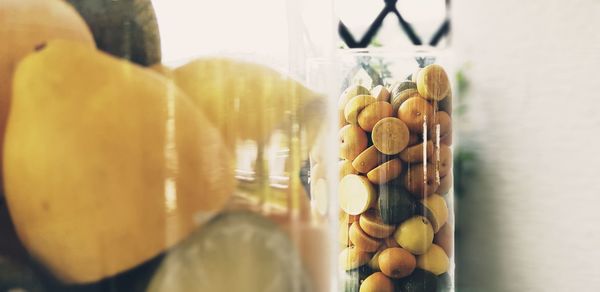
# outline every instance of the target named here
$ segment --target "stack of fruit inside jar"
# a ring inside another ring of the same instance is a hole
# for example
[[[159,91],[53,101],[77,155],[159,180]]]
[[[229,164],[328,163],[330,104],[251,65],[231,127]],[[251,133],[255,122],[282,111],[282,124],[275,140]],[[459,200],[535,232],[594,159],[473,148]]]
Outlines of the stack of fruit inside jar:
[[[452,186],[452,167],[451,86],[443,66],[433,64],[419,69],[405,80],[395,82],[389,87],[378,85],[370,89],[361,85],[352,85],[342,93],[338,103],[340,149],[339,162],[340,241],[342,248],[339,261],[344,277],[342,285],[345,291],[443,291],[449,288],[450,259],[452,255],[453,231],[449,221],[451,198],[447,195]]]

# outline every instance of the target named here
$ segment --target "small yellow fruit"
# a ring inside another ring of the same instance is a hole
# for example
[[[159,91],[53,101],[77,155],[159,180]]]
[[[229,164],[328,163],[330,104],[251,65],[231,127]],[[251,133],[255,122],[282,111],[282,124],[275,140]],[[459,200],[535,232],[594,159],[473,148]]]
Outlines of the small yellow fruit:
[[[370,254],[364,251],[360,250],[353,246],[351,246],[342,250],[339,256],[339,266],[346,270],[351,270],[359,267],[364,265],[368,263],[370,259]]]
[[[403,222],[398,228],[394,234],[395,239],[401,247],[416,255],[424,254],[432,244],[434,234],[433,229],[428,219],[422,216],[415,216]]]
[[[449,258],[441,247],[435,244],[433,244],[426,253],[421,255],[417,256],[417,267],[421,269],[426,270],[438,276],[448,271],[449,265]]]
[[[346,105],[344,111],[344,115],[347,122],[354,125],[358,124],[358,116],[361,111],[366,107],[376,101],[375,97],[368,95],[360,95],[351,99]]]
[[[443,225],[447,222],[448,218],[448,208],[445,199],[441,196],[437,194],[433,194],[421,200],[421,204],[422,204],[426,212],[427,217],[431,223],[435,234],[437,233]]]
[[[435,100],[439,101],[447,97],[450,91],[450,83],[447,75],[443,67],[437,64],[431,64],[422,69],[416,73],[417,77],[416,81],[418,90],[420,95],[429,100]]]

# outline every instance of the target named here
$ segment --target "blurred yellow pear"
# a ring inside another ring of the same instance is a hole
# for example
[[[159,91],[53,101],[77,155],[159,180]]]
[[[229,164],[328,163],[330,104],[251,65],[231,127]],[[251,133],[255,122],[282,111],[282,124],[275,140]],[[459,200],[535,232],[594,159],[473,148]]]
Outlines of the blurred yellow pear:
[[[256,141],[263,142],[278,128],[288,123],[296,113],[300,123],[305,123],[308,128],[310,139],[314,139],[318,127],[314,126],[315,121],[321,122],[320,117],[324,116],[323,100],[315,93],[293,79],[263,65],[226,58],[201,58],[190,62],[174,70],[172,75],[178,86],[190,96],[195,104],[205,112],[207,116],[223,133],[229,145],[234,145],[237,140],[251,139]]]
[[[6,198],[18,235],[30,253],[44,264],[57,276],[66,282],[77,283],[91,282],[129,269],[151,258],[180,241],[223,208],[234,188],[232,160],[218,131],[173,83],[159,74],[74,42],[55,41],[21,61],[15,75],[13,102],[7,129],[4,165]]]

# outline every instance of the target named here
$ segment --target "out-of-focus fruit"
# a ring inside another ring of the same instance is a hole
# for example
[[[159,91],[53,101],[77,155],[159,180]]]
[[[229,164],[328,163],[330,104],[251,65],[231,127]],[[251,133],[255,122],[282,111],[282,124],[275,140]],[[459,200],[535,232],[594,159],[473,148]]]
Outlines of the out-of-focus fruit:
[[[368,263],[371,257],[371,255],[367,252],[359,249],[353,246],[351,246],[346,248],[340,253],[339,258],[339,266],[346,270],[351,270],[359,267],[364,265]]]
[[[383,184],[388,182],[398,177],[402,171],[402,165],[400,159],[396,158],[381,164],[367,173],[367,176],[370,181],[375,184]]]
[[[415,256],[408,251],[402,248],[388,248],[383,251],[379,256],[379,267],[384,274],[389,277],[397,279],[405,277],[411,274],[414,270],[416,266],[416,261]]]
[[[11,100],[13,73],[19,61],[25,56],[43,45],[50,40],[59,38],[79,41],[93,47],[94,43],[92,35],[84,21],[70,5],[61,0],[1,0],[0,5],[0,136],[0,157],[4,143],[5,131]],[[0,174],[0,182],[2,177]]]
[[[390,225],[396,225],[413,216],[415,209],[415,203],[412,197],[397,181],[379,187],[378,207],[383,223]]]
[[[203,111],[211,122],[220,130],[228,145],[234,146],[238,140],[249,139],[260,142],[265,142],[272,134],[274,130],[287,126],[290,122],[289,115],[294,115],[303,123],[309,125],[316,124],[320,125],[325,114],[324,99],[297,81],[277,71],[263,65],[226,58],[199,58],[175,69],[173,73],[173,78],[178,86],[190,96],[195,105]],[[306,126],[309,136],[314,136],[318,127]]]
[[[306,291],[311,289],[302,265],[302,261],[298,252],[289,238],[276,224],[259,215],[248,212],[228,212],[219,215],[168,252],[149,285],[147,292],[178,291],[246,291],[251,292],[274,291]]]
[[[52,41],[42,50],[23,59],[15,74],[13,103],[6,133],[4,161],[6,200],[17,232],[27,249],[57,276],[66,282],[80,283],[95,281],[131,268],[149,259],[188,236],[190,232],[220,211],[229,199],[235,185],[230,156],[218,131],[192,103],[165,78],[156,73],[108,55],[80,43],[69,41]]]
[[[438,101],[444,99],[448,94],[450,90],[450,83],[447,75],[443,67],[437,64],[431,64],[419,71],[417,77],[416,81],[418,90],[420,95],[427,99],[432,100],[436,100]]]
[[[372,145],[359,154],[352,162],[352,165],[354,169],[361,173],[367,173],[377,166],[385,159],[385,155],[378,151],[376,147]]]
[[[368,95],[359,95],[351,99],[346,105],[344,111],[344,115],[347,122],[354,125],[358,124],[358,117],[360,112],[365,108],[376,101],[375,97]]]
[[[432,244],[434,234],[433,229],[428,219],[422,216],[415,216],[401,223],[400,225],[394,234],[394,237],[400,246],[405,249],[416,255],[424,254]]]
[[[360,286],[359,292],[394,292],[394,287],[392,281],[380,272],[376,272],[371,275],[364,280]]]
[[[394,155],[401,152],[408,144],[409,136],[409,130],[406,124],[398,118],[388,117],[378,121],[373,128],[371,136],[373,143],[378,150],[384,154],[389,155]]]
[[[417,268],[411,275],[394,283],[395,285],[396,291],[409,292],[434,292],[438,291],[438,281],[437,277],[433,274],[427,271]]]
[[[161,47],[159,31],[157,21],[151,0],[131,0],[125,1],[103,0],[68,0],[78,11],[85,20],[90,28],[99,49],[120,58],[124,58],[141,65],[148,66],[158,63],[161,59]]]
[[[383,101],[388,102],[390,97],[390,92],[385,86],[381,85],[376,85],[370,92],[370,94],[375,97],[377,101]]]
[[[376,238],[386,238],[392,234],[395,229],[395,225],[388,225],[383,222],[377,209],[371,209],[360,215],[359,223],[362,230],[369,235]]]
[[[407,172],[404,178],[404,184],[407,190],[413,194],[416,197],[420,199],[428,196],[434,193],[439,186],[439,182],[436,173],[435,166],[431,164],[427,164],[426,168],[421,164],[414,164],[409,167]]]
[[[443,225],[447,222],[449,213],[447,205],[445,199],[441,196],[437,194],[433,194],[421,200],[420,203],[425,212],[426,216],[432,225],[435,234],[436,234]]]
[[[358,222],[354,222],[350,227],[349,232],[349,238],[356,248],[368,252],[375,252],[379,247],[381,243],[378,239],[372,237],[365,233],[361,228]]]
[[[373,203],[376,198],[376,193],[374,188],[366,177],[352,174],[346,176],[340,181],[339,190],[339,199],[341,208],[348,214],[353,215],[359,215],[368,209]]]
[[[430,272],[437,276],[438,276],[448,271],[449,265],[449,259],[447,255],[443,249],[439,246],[435,244],[432,244],[428,251],[424,254],[417,256],[417,267]]]
[[[368,140],[366,133],[357,125],[347,125],[340,129],[338,133],[340,141],[340,149],[339,154],[341,158],[349,160],[353,160],[361,153],[367,148]]]

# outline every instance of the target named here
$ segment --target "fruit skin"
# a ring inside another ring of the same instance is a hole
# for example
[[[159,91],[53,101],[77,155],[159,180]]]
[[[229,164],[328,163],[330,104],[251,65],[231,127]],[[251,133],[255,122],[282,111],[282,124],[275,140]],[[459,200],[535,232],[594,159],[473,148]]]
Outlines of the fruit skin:
[[[346,160],[342,160],[338,162],[339,168],[339,180],[340,180],[345,176],[349,174],[359,174],[359,173],[353,166],[352,161]]]
[[[411,217],[415,211],[415,203],[411,195],[403,187],[398,180],[396,180],[388,184],[380,186],[379,189],[378,206],[383,223],[390,225],[398,224]]]
[[[390,92],[385,86],[381,85],[378,85],[371,89],[370,94],[375,97],[377,101],[383,101],[388,102],[390,98]]]
[[[345,107],[349,100],[358,95],[369,95],[370,93],[367,88],[360,85],[354,85],[347,88],[340,96],[338,100],[338,127],[342,127],[347,124],[346,119],[344,115],[344,111]]]
[[[385,155],[394,155],[400,153],[408,145],[409,137],[409,130],[406,124],[398,118],[388,117],[378,121],[373,128],[371,137],[376,148]]]
[[[424,254],[432,244],[434,233],[431,225],[427,218],[417,215],[403,222],[398,228],[394,234],[394,237],[400,246],[405,249],[416,255]]]
[[[415,197],[420,199],[428,196],[434,193],[438,189],[439,185],[439,180],[437,177],[437,173],[434,165],[430,164],[426,164],[426,170],[423,164],[415,164],[410,166],[404,178],[404,185],[408,191],[412,193]]]
[[[423,133],[424,128],[431,124],[431,120],[433,115],[433,108],[429,102],[419,96],[415,96],[408,99],[399,107],[398,112],[398,118],[402,120],[410,130],[411,132],[418,133]]]
[[[435,234],[433,242],[442,248],[446,254],[450,257],[453,255],[454,230],[450,223],[447,223]]]
[[[445,98],[449,94],[450,90],[450,83],[447,75],[443,67],[437,64],[432,64],[427,66],[418,72],[416,81],[418,90],[420,95],[429,100],[434,100],[439,101]]]
[[[364,232],[361,228],[358,222],[354,222],[350,227],[349,232],[349,238],[356,248],[368,252],[375,252],[379,247],[381,243],[377,238],[373,238]]]
[[[360,215],[359,223],[362,230],[367,234],[372,237],[381,239],[386,238],[392,234],[395,229],[395,225],[388,225],[383,222],[377,209],[371,209]]]
[[[426,216],[432,225],[435,234],[447,223],[449,212],[445,199],[441,196],[437,194],[433,194],[425,198],[420,201],[420,206],[423,210]]]
[[[396,158],[383,163],[367,173],[367,176],[370,181],[375,184],[383,184],[388,182],[398,177],[402,171],[402,165],[400,159]]]
[[[452,122],[451,118],[447,112],[441,111],[437,111],[433,116],[433,120],[429,129],[428,136],[433,139],[440,136],[440,139],[451,133],[452,127]],[[439,130],[438,132],[437,125],[439,125]]]
[[[376,102],[375,97],[368,95],[360,95],[351,99],[346,105],[344,111],[344,115],[347,122],[354,125],[358,124],[358,117],[362,110],[371,104]]]
[[[409,275],[413,272],[415,268],[417,263],[414,255],[413,255],[408,251],[402,248],[388,248],[383,251],[379,256],[379,267],[384,274],[389,277],[397,279],[405,277]]]
[[[443,249],[439,245],[433,244],[425,254],[417,256],[417,267],[430,272],[437,276],[438,276],[448,271],[449,265],[449,259],[447,255]]]
[[[452,164],[453,158],[452,151],[450,147],[444,144],[440,144],[440,147],[435,151],[432,163],[433,163],[439,176],[444,177],[448,175],[452,170]]]
[[[391,104],[381,101],[377,101],[367,106],[359,113],[358,118],[358,123],[361,128],[367,132],[371,132],[376,123],[380,120],[387,117],[392,117],[394,112]]]
[[[48,40],[59,38],[80,41],[92,47],[95,45],[91,32],[84,21],[70,5],[60,0],[1,0],[0,5],[0,59],[0,154],[4,143],[5,132],[11,100],[12,83],[14,71],[19,61],[29,53],[35,51],[36,47],[45,44]]]
[[[325,114],[324,98],[306,87],[297,81],[273,69],[262,65],[229,58],[206,58],[196,59],[173,70],[172,77],[176,84],[190,97],[192,101],[220,131],[224,137],[228,146],[233,148],[238,141],[249,139],[261,143],[266,142],[276,129],[288,126],[291,121],[290,114],[297,118],[307,130],[307,144],[313,146],[309,141],[315,136]]]
[[[451,171],[448,175],[445,176],[440,179],[440,184],[436,191],[435,192],[440,194],[443,195],[447,194],[452,187],[453,185],[453,175]]]
[[[103,0],[66,0],[74,6],[89,26],[99,49],[114,56],[127,59],[142,66],[149,66],[161,62],[161,44],[157,20],[151,0],[131,0],[125,1]]]
[[[92,282],[131,268],[149,259],[178,242],[224,207],[235,187],[232,160],[219,133],[192,103],[166,79],[159,74],[115,58],[80,43],[65,41],[52,41],[42,50],[23,59],[15,74],[13,104],[7,130],[4,157],[6,200],[19,237],[30,252],[63,281],[71,283]],[[53,68],[53,74],[48,74],[48,68]]]
[[[393,112],[397,113],[401,105],[407,100],[414,97],[420,97],[420,96],[416,88],[410,88],[400,92],[396,95],[392,96],[391,100],[390,101],[393,107]]]
[[[352,162],[352,165],[354,169],[361,173],[367,173],[377,166],[383,161],[385,160],[385,155],[378,151],[374,145],[372,145],[359,154]]]
[[[425,146],[425,156],[429,159],[433,159],[434,147],[433,142],[429,140],[425,142],[417,144],[413,146],[408,147],[399,154],[399,158],[406,162],[411,163],[421,162],[424,160],[423,149]]]
[[[341,158],[349,160],[353,160],[367,148],[368,140],[367,134],[359,127],[356,125],[347,125],[339,130],[338,134],[340,141],[340,149],[339,154]]]
[[[394,292],[394,287],[392,281],[388,278],[381,272],[376,272],[371,275],[364,280],[361,285],[359,292]]]

